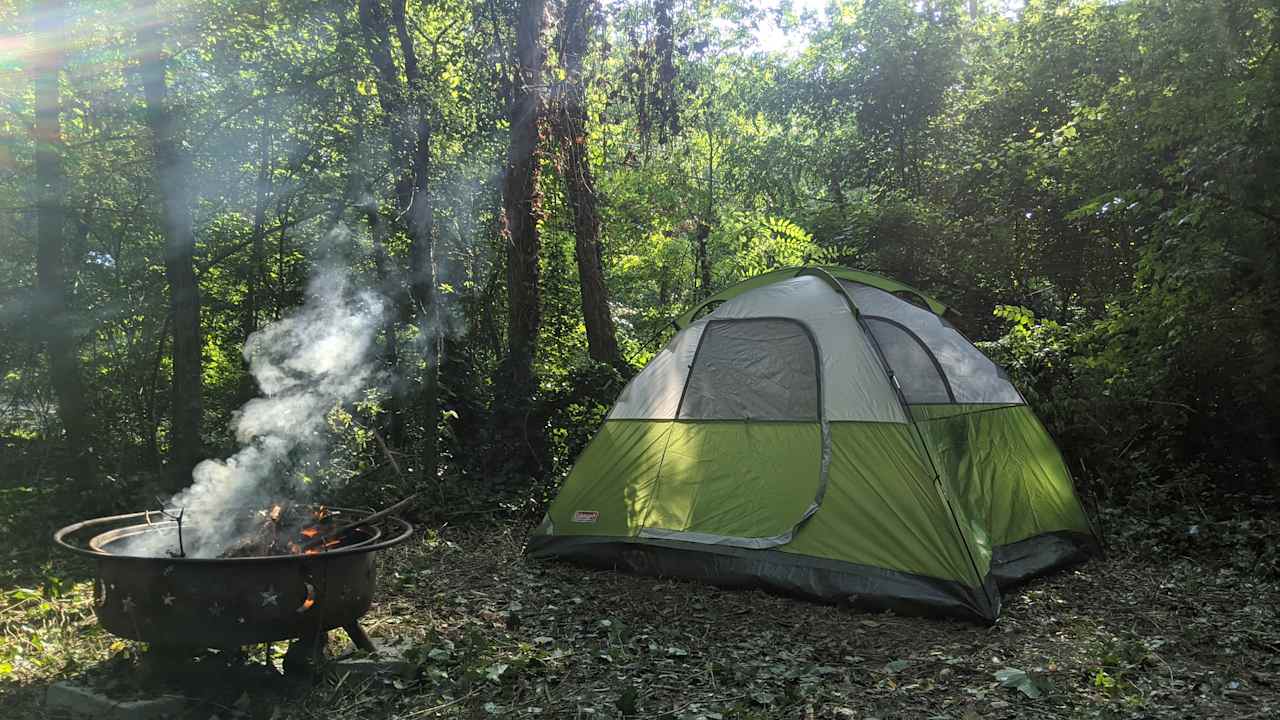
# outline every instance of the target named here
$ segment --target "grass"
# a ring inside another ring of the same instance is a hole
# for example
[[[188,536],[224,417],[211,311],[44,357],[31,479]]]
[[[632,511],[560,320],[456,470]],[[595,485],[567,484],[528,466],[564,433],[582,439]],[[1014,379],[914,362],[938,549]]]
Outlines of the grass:
[[[1280,716],[1280,583],[1267,548],[1274,547],[1277,523],[1255,519],[1241,532],[1178,520],[1118,522],[1113,516],[1111,556],[1033,583],[1006,598],[1005,614],[994,627],[853,612],[751,592],[730,592],[691,583],[591,571],[564,564],[527,563],[520,554],[526,527],[508,524],[430,529],[381,558],[379,601],[364,622],[374,639],[400,639],[413,646],[414,671],[395,678],[334,677],[289,695],[249,694],[232,707],[204,708],[200,717],[275,719],[567,717],[580,718],[955,718],[1266,718]],[[91,612],[91,591],[84,568],[56,560],[31,566],[23,578],[11,571],[0,592],[0,716],[40,718],[43,688],[100,661],[137,650],[99,630]],[[1026,672],[1028,683],[1001,682],[996,673],[1010,669]]]

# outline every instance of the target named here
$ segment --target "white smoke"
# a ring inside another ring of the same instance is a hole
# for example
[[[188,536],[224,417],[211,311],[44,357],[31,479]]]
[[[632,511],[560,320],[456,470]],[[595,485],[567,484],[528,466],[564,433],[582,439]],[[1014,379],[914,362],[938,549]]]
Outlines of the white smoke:
[[[240,450],[228,458],[203,460],[193,471],[194,483],[167,502],[168,507],[184,510],[184,549],[188,557],[215,557],[238,537],[245,512],[306,491],[290,470],[300,461],[322,455],[326,447],[326,416],[335,406],[354,402],[383,381],[375,368],[376,339],[386,310],[383,300],[373,291],[355,289],[347,272],[332,269],[320,272],[309,281],[304,305],[293,313],[250,335],[242,351],[262,394],[237,410],[231,423]],[[160,555],[176,549],[176,533],[147,533],[148,541],[132,543],[130,554]]]

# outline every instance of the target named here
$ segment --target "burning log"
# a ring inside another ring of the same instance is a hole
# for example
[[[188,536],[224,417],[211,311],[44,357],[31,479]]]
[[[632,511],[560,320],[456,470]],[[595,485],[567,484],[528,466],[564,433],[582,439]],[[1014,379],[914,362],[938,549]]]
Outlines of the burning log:
[[[394,513],[410,504],[417,497],[415,493],[386,508],[354,521],[340,525],[326,532],[320,532],[302,545],[302,549],[304,553],[316,547],[331,547],[330,543],[336,541],[340,542],[341,535],[347,531],[358,526],[375,522]]]
[[[219,558],[238,558],[271,555],[300,554],[304,552],[304,543],[325,533],[334,524],[334,516],[323,506],[313,510],[295,506],[288,509],[277,503],[272,508],[261,513],[262,520],[251,525],[242,536],[219,554]],[[331,548],[341,542],[335,541]]]
[[[382,510],[339,524],[339,517],[322,506],[304,511],[303,506],[293,506],[287,509],[279,503],[260,514],[262,521],[252,523],[241,537],[219,553],[218,558],[237,558],[273,555],[317,554],[344,545],[344,535],[352,529],[374,523],[405,507],[416,498],[416,493]]]

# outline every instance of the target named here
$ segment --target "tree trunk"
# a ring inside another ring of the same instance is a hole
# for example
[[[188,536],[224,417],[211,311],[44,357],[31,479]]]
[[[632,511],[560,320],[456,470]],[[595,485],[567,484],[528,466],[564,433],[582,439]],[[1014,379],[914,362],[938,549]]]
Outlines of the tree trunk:
[[[267,204],[271,193],[270,126],[265,110],[262,115],[259,142],[259,165],[255,188],[255,202],[250,259],[250,266],[247,276],[246,306],[243,320],[242,333],[245,340],[258,329],[262,287],[261,278],[265,261],[265,241]]]
[[[676,69],[674,59],[674,0],[655,0],[655,52],[657,56],[658,66],[654,103],[659,126],[659,142],[665,144],[669,138],[673,138],[679,134],[679,112],[675,95]]]
[[[387,288],[389,281],[388,260],[384,244],[385,228],[376,202],[370,199],[362,207],[369,228],[376,276],[380,287]],[[402,444],[404,431],[403,393],[394,387],[388,405],[387,421],[384,427],[391,442],[396,445]],[[398,324],[394,313],[389,312],[384,315],[384,363],[392,370],[396,369],[400,362],[400,355],[398,333]]]
[[[399,367],[402,378],[416,380],[418,389],[413,406],[419,410],[424,430],[419,450],[419,464],[425,477],[435,477],[437,464],[438,382],[440,343],[440,328],[435,299],[434,234],[434,211],[430,194],[432,119],[434,108],[422,76],[413,38],[407,21],[405,0],[391,0],[390,19],[381,0],[359,0],[360,22],[369,58],[375,69],[379,103],[390,139],[392,167],[399,170],[395,184],[397,212],[409,242],[409,273],[407,293],[392,299],[406,320],[412,318],[417,328],[425,363],[421,371],[416,367]],[[396,62],[393,46],[399,47],[403,67],[403,75]]]
[[[698,288],[697,293],[698,299],[704,299],[713,294],[711,265],[708,248],[708,243],[716,208],[715,189],[715,165],[713,124],[709,106],[704,112],[704,128],[707,139],[707,154],[706,177],[707,190],[704,216],[698,220],[695,236],[695,269]]]
[[[34,60],[34,82],[36,101],[35,133],[36,137],[35,165],[37,187],[37,287],[40,306],[38,311],[59,415],[73,461],[70,469],[78,482],[92,480],[94,469],[89,443],[89,431],[76,343],[66,305],[67,294],[63,253],[67,186],[63,165],[63,142],[60,123],[60,74],[65,62],[61,41],[67,36],[62,26],[67,17],[64,0],[48,0],[37,11],[37,29],[41,50]]]
[[[173,342],[172,347],[173,378],[171,407],[172,429],[170,449],[171,480],[176,490],[190,482],[190,473],[201,456],[201,356],[200,297],[194,269],[195,240],[190,202],[190,159],[181,148],[174,112],[168,106],[168,94],[158,12],[154,0],[138,0],[140,20],[137,36],[141,59],[140,70],[146,106],[146,121],[152,136],[156,179],[163,206],[163,227],[166,240],[165,269],[169,287]]]
[[[422,326],[428,319],[434,303],[434,268],[432,264],[434,220],[430,192],[431,153],[430,144],[432,133],[429,116],[431,108],[424,105],[431,101],[423,84],[413,40],[407,25],[405,0],[392,0],[392,19],[404,66],[405,90],[401,97],[400,115],[402,119],[398,126],[400,152],[408,156],[397,158],[402,171],[397,186],[398,212],[404,220],[405,230],[410,242],[409,299]]]
[[[542,39],[545,23],[545,0],[521,0],[518,11],[516,49],[516,75],[509,107],[510,139],[503,186],[504,224],[502,232],[508,248],[507,267],[508,317],[509,429],[515,432],[519,447],[518,470],[532,475],[539,471],[542,439],[541,425],[533,415],[533,400],[536,388],[533,365],[541,319],[539,269],[540,238],[538,224],[542,213],[539,183],[541,156],[542,113],[540,89],[545,56]]]
[[[243,312],[241,333],[244,343],[258,329],[263,297],[263,269],[266,263],[265,252],[267,204],[271,193],[271,130],[267,112],[264,108],[261,118],[259,141],[259,164],[255,187],[255,203],[253,223],[251,234],[250,259],[246,282],[246,297]],[[245,402],[256,394],[254,379],[248,370],[248,361],[244,360],[244,371],[240,391]]]
[[[567,77],[561,93],[556,128],[563,154],[567,201],[573,212],[575,236],[575,256],[578,269],[582,307],[590,358],[620,368],[625,367],[616,339],[616,332],[609,305],[608,289],[604,280],[601,257],[601,221],[597,206],[597,193],[588,153],[588,140],[583,71],[583,58],[588,48],[588,36],[597,11],[594,0],[568,0],[565,5],[562,32],[561,55]]]
[[[416,121],[412,129],[411,180],[411,193],[401,199],[400,213],[405,219],[409,241],[409,295],[425,362],[420,372],[416,406],[425,429],[419,446],[418,458],[423,477],[434,478],[437,473],[437,433],[439,418],[438,378],[440,359],[440,325],[435,298],[434,233],[434,208],[430,193],[430,174],[432,170],[431,142],[432,134],[431,116],[434,108],[420,71],[414,43],[406,21],[405,0],[392,0],[392,17],[404,61],[408,105]]]
[[[711,270],[708,249],[708,242],[711,226],[706,220],[700,219],[698,222],[695,237],[695,268],[697,284],[697,296],[699,300],[709,297],[713,292]]]

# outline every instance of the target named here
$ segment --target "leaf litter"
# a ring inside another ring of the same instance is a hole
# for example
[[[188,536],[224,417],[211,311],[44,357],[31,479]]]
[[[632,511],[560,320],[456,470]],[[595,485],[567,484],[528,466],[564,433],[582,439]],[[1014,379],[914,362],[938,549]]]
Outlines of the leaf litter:
[[[638,577],[522,558],[522,531],[499,527],[450,528],[417,539],[380,559],[384,583],[364,624],[374,639],[397,639],[412,646],[410,674],[360,683],[330,680],[286,700],[254,696],[250,706],[234,708],[247,717],[270,719],[567,717],[580,718],[944,718],[959,720],[1032,717],[1087,718],[1280,717],[1280,578],[1194,555],[1154,552],[1140,545],[1030,584],[1006,596],[1004,616],[991,628],[953,621],[866,614],[749,591],[727,591],[690,582]],[[13,716],[40,717],[39,698],[46,684],[76,671],[49,663],[0,678],[0,704]],[[91,594],[74,591],[66,602],[79,632],[92,634]],[[105,657],[109,646],[102,642],[78,654]],[[9,628],[21,619],[4,617]]]

